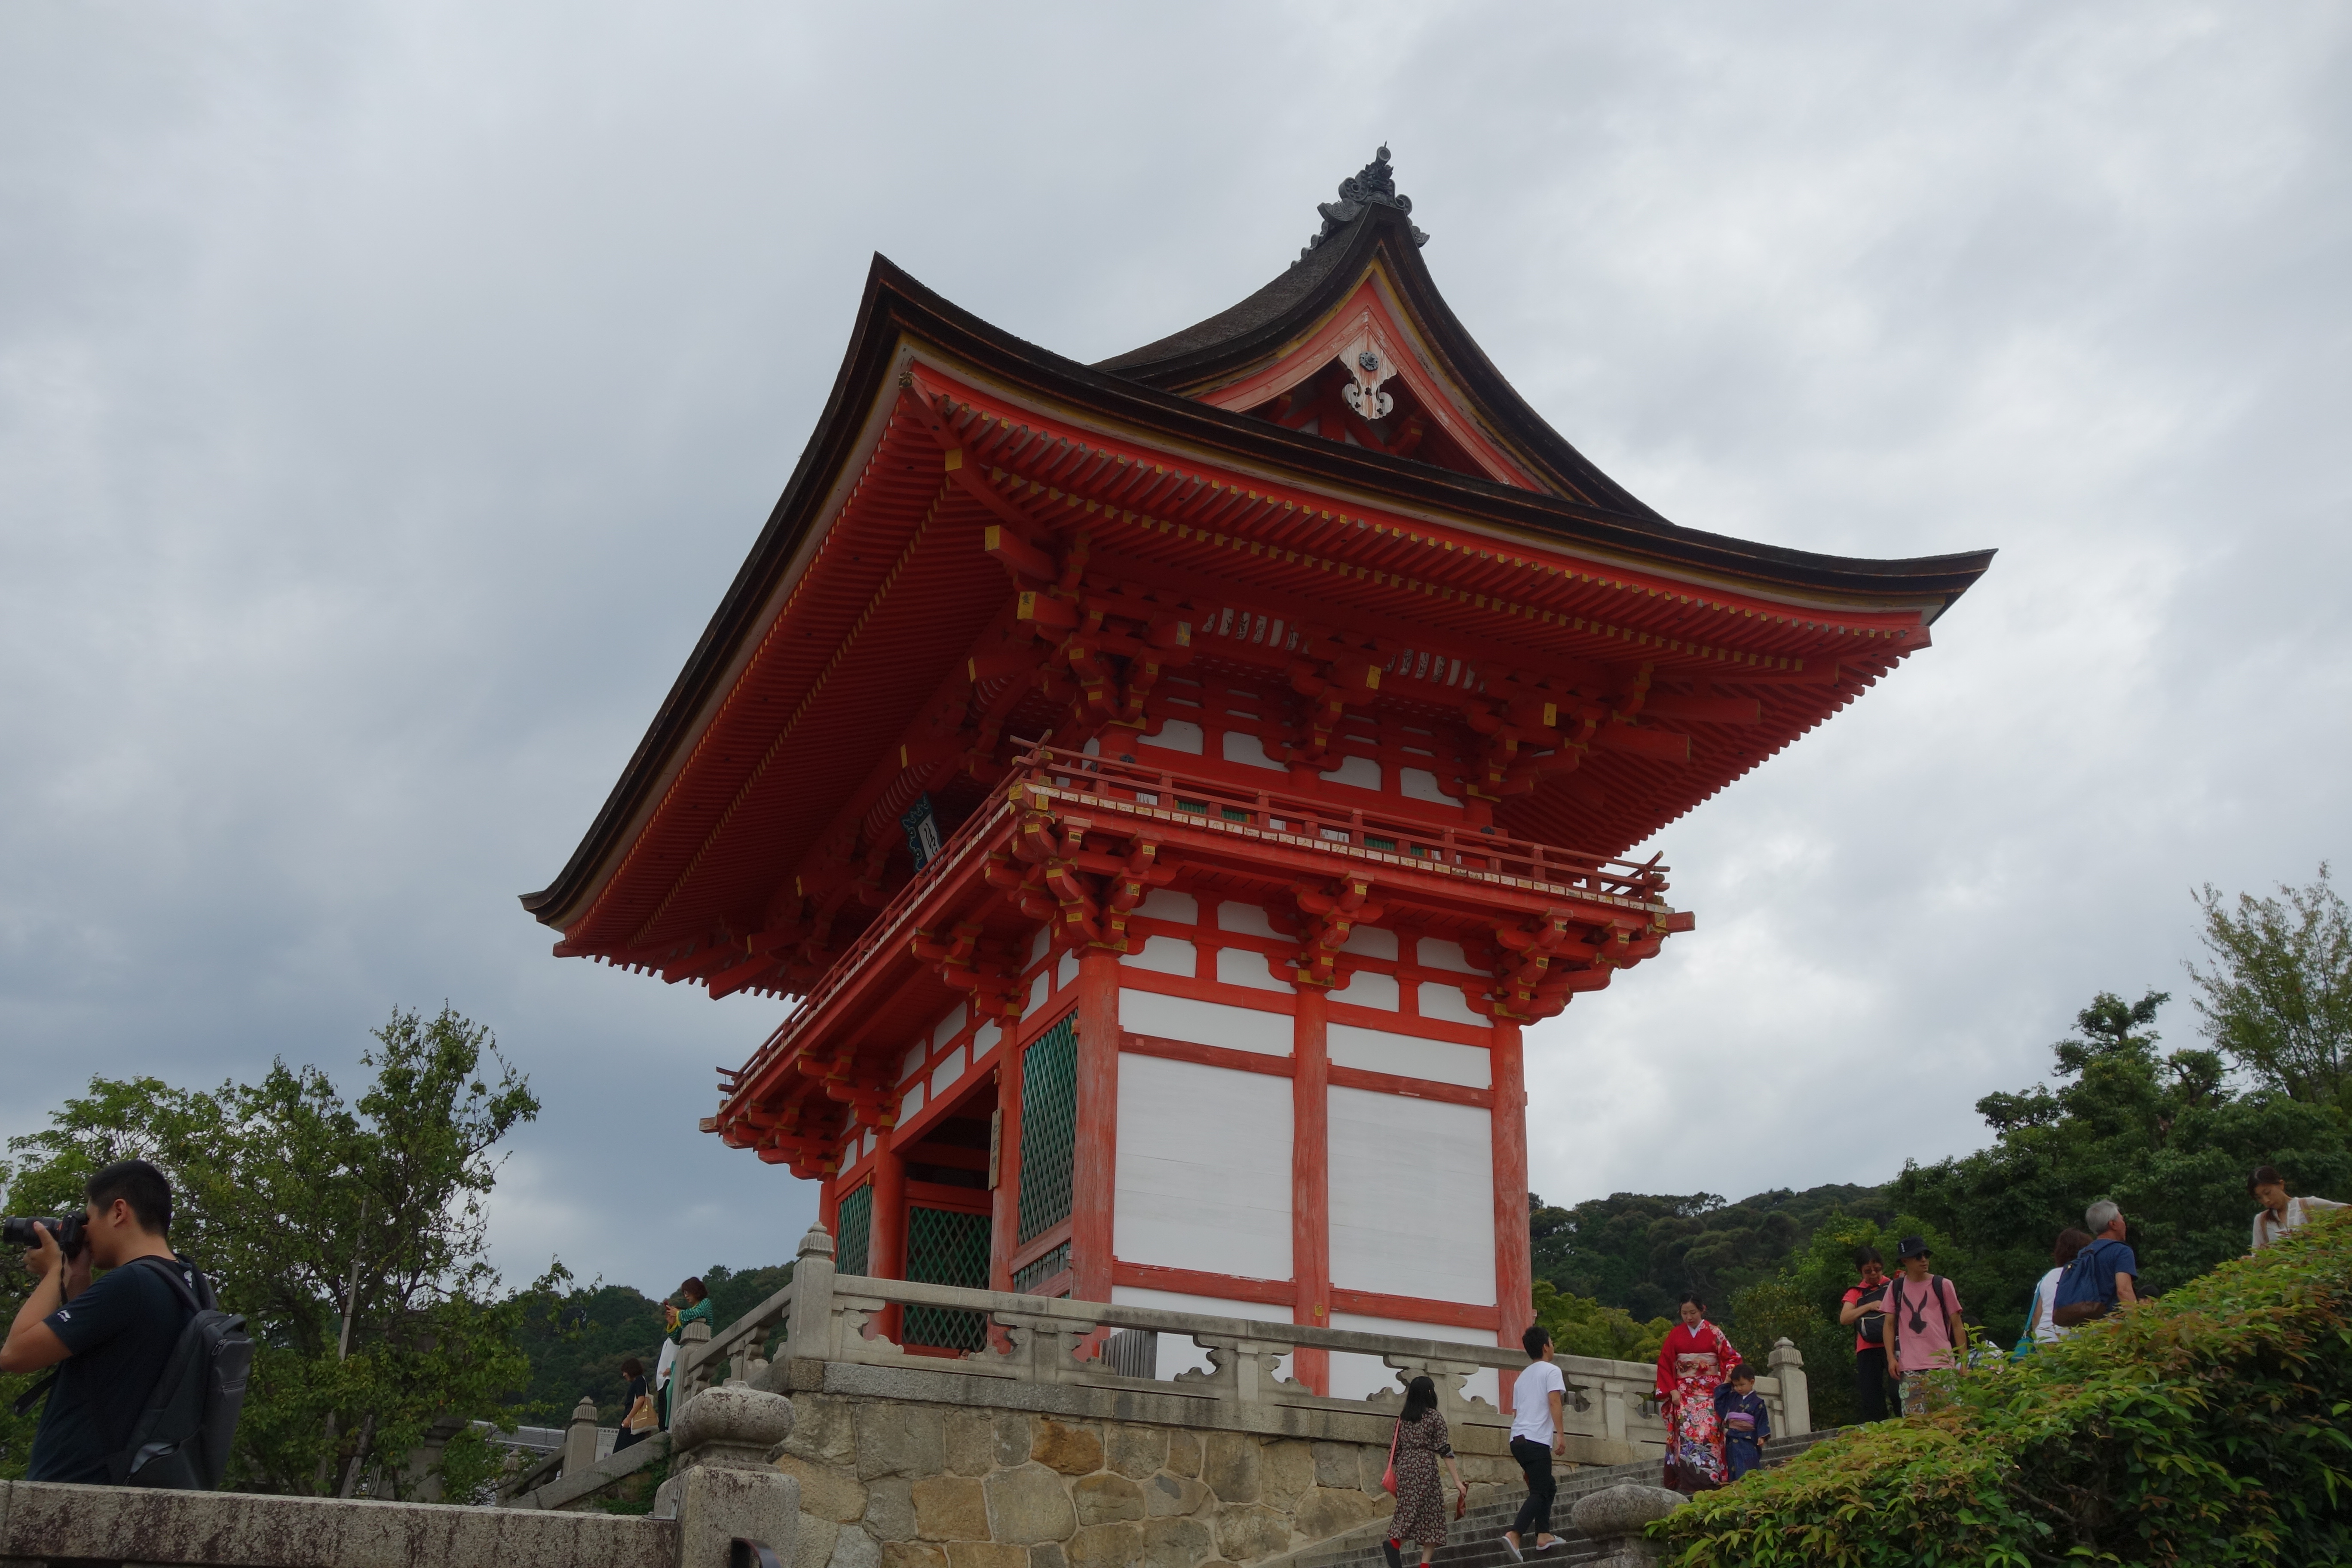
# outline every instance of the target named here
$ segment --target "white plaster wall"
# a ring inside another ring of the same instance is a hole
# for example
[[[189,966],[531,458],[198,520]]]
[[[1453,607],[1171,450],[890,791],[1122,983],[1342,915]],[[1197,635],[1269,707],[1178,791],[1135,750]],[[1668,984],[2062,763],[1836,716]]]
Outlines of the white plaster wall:
[[[1164,994],[1133,988],[1121,988],[1120,1026],[1129,1032],[1267,1055],[1288,1056],[1292,1051],[1294,1024],[1289,1015]]]
[[[1423,982],[1418,986],[1417,1005],[1421,1016],[1443,1021],[1466,1024],[1475,1026],[1492,1026],[1493,1020],[1474,1011],[1460,986],[1438,982]]]
[[[1381,789],[1381,764],[1373,758],[1357,755],[1344,756],[1338,768],[1322,772],[1321,777],[1338,783],[1375,791]]]
[[[1400,987],[1395,976],[1370,971],[1357,971],[1343,985],[1334,988],[1330,994],[1335,998],[1355,1005],[1395,1011],[1400,1007]]]
[[[1339,1329],[1491,1347],[1497,1337],[1488,1331],[1334,1312],[1330,1326]],[[1402,1390],[1395,1373],[1378,1357],[1335,1352],[1330,1358],[1330,1392],[1333,1397],[1364,1398],[1382,1389]],[[1465,1395],[1496,1404],[1498,1374],[1491,1368],[1475,1373],[1462,1385]]]
[[[1449,970],[1467,973],[1480,973],[1470,963],[1461,944],[1454,941],[1432,938],[1421,938],[1417,943],[1419,963],[1425,968]]]
[[[1422,769],[1405,767],[1399,770],[1399,792],[1406,797],[1436,804],[1457,805],[1440,790],[1435,773]]]
[[[1135,1287],[1115,1286],[1111,1294],[1114,1304],[1225,1317],[1255,1322],[1288,1323],[1292,1315],[1282,1308],[1257,1302],[1238,1301]],[[1155,1377],[1169,1381],[1186,1370],[1211,1371],[1208,1353],[1187,1338],[1162,1333],[1158,1340]],[[1276,1376],[1290,1377],[1292,1357],[1285,1355],[1276,1362]]]
[[[932,1047],[936,1049],[945,1045],[961,1031],[968,1016],[967,1004],[960,1003],[934,1026],[931,1036]]]
[[[1334,1065],[1475,1088],[1491,1086],[1491,1057],[1487,1049],[1335,1023],[1327,1025],[1327,1050]]]
[[[1253,950],[1235,948],[1220,948],[1216,956],[1216,978],[1220,983],[1286,994],[1291,993],[1289,983],[1274,978],[1266,955]]]
[[[1123,1053],[1118,1065],[1118,1119],[1115,1180],[1114,1256],[1121,1261],[1269,1279],[1289,1279],[1291,1273],[1293,1109],[1289,1079]]]
[[[1218,904],[1217,925],[1221,930],[1268,938],[1276,938],[1279,934],[1273,928],[1264,908],[1255,903],[1229,900]]]
[[[1351,926],[1349,938],[1339,951],[1392,962],[1398,957],[1398,942],[1395,931],[1369,925],[1358,924]]]
[[[1221,745],[1223,758],[1227,762],[1286,772],[1286,764],[1272,758],[1266,753],[1262,741],[1257,735],[1241,731],[1228,730],[1223,732]]]
[[[1197,962],[1197,952],[1193,942],[1167,935],[1155,935],[1149,938],[1140,949],[1121,955],[1120,962],[1124,965],[1187,977],[1194,976]]]
[[[1496,1290],[1491,1116],[1484,1110],[1334,1086],[1328,1090],[1329,1238],[1333,1285],[1417,1299],[1492,1306]]]
[[[1171,719],[1165,721],[1158,733],[1145,737],[1150,744],[1171,750],[1195,754],[1202,754],[1204,743],[1204,731],[1199,723],[1184,720]]]
[[[933,1069],[929,1081],[930,1096],[934,1099],[963,1075],[967,1065],[963,1047],[958,1047],[943,1059]]]
[[[1192,895],[1167,888],[1150,889],[1132,912],[1136,915],[1185,924],[1196,924],[1198,920],[1198,904]]]

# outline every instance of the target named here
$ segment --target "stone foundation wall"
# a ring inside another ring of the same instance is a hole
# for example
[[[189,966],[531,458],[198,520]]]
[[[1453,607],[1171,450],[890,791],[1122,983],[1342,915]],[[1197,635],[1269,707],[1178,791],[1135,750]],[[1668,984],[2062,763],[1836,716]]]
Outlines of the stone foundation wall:
[[[1393,1500],[1381,1489],[1388,1443],[1314,1439],[798,1391],[793,1428],[773,1464],[800,1480],[802,1510],[794,1568],[1215,1568],[1254,1563],[1329,1537],[1391,1511]],[[1460,1461],[1475,1503],[1521,1481],[1508,1457],[1463,1452]]]

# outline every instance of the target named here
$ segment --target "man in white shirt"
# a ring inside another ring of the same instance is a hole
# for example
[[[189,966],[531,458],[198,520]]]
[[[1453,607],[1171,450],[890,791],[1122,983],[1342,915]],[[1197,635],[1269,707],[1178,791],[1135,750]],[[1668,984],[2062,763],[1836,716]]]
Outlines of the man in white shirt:
[[[1553,1344],[1548,1332],[1539,1325],[1527,1329],[1522,1342],[1531,1363],[1516,1379],[1513,1394],[1514,1418],[1508,1445],[1527,1480],[1529,1492],[1512,1526],[1501,1539],[1513,1561],[1524,1561],[1524,1543],[1530,1530],[1537,1531],[1532,1546],[1537,1552],[1549,1552],[1563,1543],[1549,1531],[1550,1510],[1558,1489],[1551,1461],[1564,1453],[1564,1376],[1553,1360]]]

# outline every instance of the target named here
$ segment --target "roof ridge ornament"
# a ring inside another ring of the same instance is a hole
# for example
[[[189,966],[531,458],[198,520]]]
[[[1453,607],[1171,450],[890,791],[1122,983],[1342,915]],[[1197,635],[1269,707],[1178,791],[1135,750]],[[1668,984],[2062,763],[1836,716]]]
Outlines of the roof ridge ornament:
[[[1339,201],[1318,205],[1324,221],[1321,230],[1311,237],[1299,255],[1301,259],[1373,205],[1391,207],[1409,216],[1413,206],[1410,198],[1397,193],[1389,147],[1384,143],[1379,147],[1374,160],[1338,185]],[[1408,225],[1415,247],[1426,245],[1429,237],[1416,226]]]

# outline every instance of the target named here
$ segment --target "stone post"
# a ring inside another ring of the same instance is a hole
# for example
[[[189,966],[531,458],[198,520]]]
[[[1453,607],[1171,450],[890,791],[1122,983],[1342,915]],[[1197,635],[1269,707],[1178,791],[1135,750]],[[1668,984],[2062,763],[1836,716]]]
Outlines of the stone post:
[[[835,1269],[834,1239],[820,1225],[812,1226],[799,1243],[793,1274],[793,1295],[787,1320],[785,1355],[793,1385],[799,1386],[803,1376],[813,1380],[821,1376],[821,1364],[830,1357]],[[816,1386],[814,1380],[804,1385]]]
[[[709,1363],[698,1363],[687,1371],[688,1359],[705,1350],[712,1335],[711,1326],[707,1321],[696,1320],[683,1325],[680,1334],[677,1379],[679,1386],[673,1399],[673,1410],[677,1408],[712,1383],[712,1373]]]
[[[1642,1533],[1649,1523],[1667,1516],[1685,1500],[1680,1494],[1662,1488],[1622,1483],[1591,1492],[1577,1500],[1570,1512],[1574,1525],[1601,1547],[1600,1556],[1590,1560],[1594,1568],[1646,1568],[1662,1561],[1661,1549]]]
[[[656,1491],[652,1515],[679,1521],[678,1568],[730,1568],[732,1542],[740,1537],[771,1547],[781,1563],[794,1562],[800,1491],[799,1479],[774,1469],[772,1459],[792,1430],[794,1414],[787,1397],[739,1385],[726,1385],[696,1394],[674,1417],[670,1427],[674,1472]]]
[[[593,1399],[583,1395],[573,1410],[565,1436],[562,1474],[566,1477],[576,1476],[595,1462],[598,1439],[597,1407]]]
[[[1769,1353],[1769,1365],[1780,1386],[1785,1429],[1775,1435],[1788,1437],[1811,1433],[1809,1384],[1800,1352],[1789,1338],[1780,1337]]]

